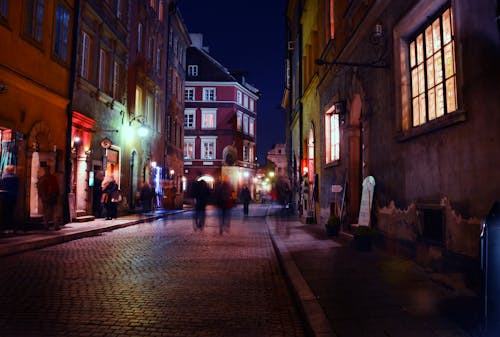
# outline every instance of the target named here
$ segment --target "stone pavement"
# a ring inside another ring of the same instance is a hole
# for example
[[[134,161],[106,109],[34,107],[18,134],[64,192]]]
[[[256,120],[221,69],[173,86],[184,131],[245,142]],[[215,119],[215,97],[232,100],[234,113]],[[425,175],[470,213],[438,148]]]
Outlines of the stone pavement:
[[[335,238],[327,237],[322,226],[314,224],[303,224],[296,219],[272,216],[272,207],[266,220],[275,249],[312,336],[325,337],[329,336],[342,337],[413,337],[480,337],[480,323],[479,296],[457,282],[450,282],[446,275],[431,274],[408,260],[376,250],[365,253],[354,250],[350,245],[350,237],[341,235]],[[109,221],[99,219],[91,222],[66,224],[60,231],[36,231],[14,236],[0,236],[0,256],[31,250],[85,237],[170,215],[181,211],[157,212],[146,216],[132,215]],[[265,215],[264,206],[251,205],[251,216]]]
[[[305,224],[294,219],[275,216],[266,218],[272,238],[294,292],[299,301],[313,336],[358,337],[452,337],[480,336],[480,298],[476,293],[468,289],[449,275],[432,274],[409,260],[374,249],[370,252],[358,252],[351,246],[352,238],[346,235],[331,238],[327,236],[323,227],[316,224]]]

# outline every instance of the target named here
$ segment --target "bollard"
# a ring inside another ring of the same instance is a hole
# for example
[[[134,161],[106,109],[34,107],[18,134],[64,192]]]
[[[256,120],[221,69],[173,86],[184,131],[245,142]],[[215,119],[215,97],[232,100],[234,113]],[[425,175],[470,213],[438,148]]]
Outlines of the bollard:
[[[481,255],[482,285],[483,313],[485,337],[500,336],[500,202],[496,201],[483,221],[481,235]]]

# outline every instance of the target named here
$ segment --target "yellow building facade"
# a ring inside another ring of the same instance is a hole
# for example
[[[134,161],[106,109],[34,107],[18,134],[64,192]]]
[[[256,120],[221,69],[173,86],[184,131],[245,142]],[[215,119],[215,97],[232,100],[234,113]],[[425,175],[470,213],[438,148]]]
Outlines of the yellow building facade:
[[[48,165],[58,179],[61,193],[56,218],[63,222],[64,204],[63,197],[66,183],[65,166],[67,155],[68,104],[70,100],[71,46],[73,23],[74,1],[3,1],[0,14],[0,40],[2,45],[0,55],[0,126],[1,148],[0,167],[2,171],[6,165],[14,165],[20,180],[18,203],[16,209],[16,221],[21,222],[36,222],[41,219],[43,211],[37,189],[37,182],[42,168]]]

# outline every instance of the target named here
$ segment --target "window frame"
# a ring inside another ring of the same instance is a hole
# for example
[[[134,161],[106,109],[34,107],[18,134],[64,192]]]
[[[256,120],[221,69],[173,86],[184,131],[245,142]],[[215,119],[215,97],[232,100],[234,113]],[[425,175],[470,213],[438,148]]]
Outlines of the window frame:
[[[85,31],[82,31],[81,38],[81,44],[80,49],[81,47],[80,64],[80,76],[88,81],[92,81],[92,61],[93,63],[92,57],[93,39],[91,35]]]
[[[236,126],[238,131],[242,131],[243,127],[243,112],[238,110],[237,113]]]
[[[188,65],[187,70],[187,75],[193,77],[197,77],[198,75],[198,65]]]
[[[204,130],[215,130],[217,126],[217,109],[213,108],[202,108],[201,111],[201,129]],[[210,117],[208,116],[213,116],[213,118],[209,119],[213,122],[208,124],[207,123],[209,120],[205,118]]]
[[[466,111],[464,110],[463,97],[459,89],[463,87],[463,82],[461,65],[462,52],[460,44],[460,30],[456,29],[460,26],[460,15],[457,14],[459,2],[452,0],[421,0],[396,24],[393,30],[394,52],[394,61],[395,69],[394,73],[395,93],[395,99],[394,103],[395,107],[395,119],[397,127],[395,137],[397,141],[404,142],[428,133],[437,131],[449,126],[466,121]],[[418,127],[412,127],[412,117],[410,108],[411,100],[409,49],[409,40],[426,23],[428,17],[433,17],[445,7],[450,7],[452,12],[455,47],[456,83],[457,90],[456,95],[457,108],[455,112],[447,114],[439,118],[430,121]]]
[[[196,159],[196,137],[192,136],[187,136],[185,137],[184,138],[183,157],[184,160],[192,160]],[[191,146],[191,151],[192,155],[190,156],[187,155],[189,146]]]
[[[109,91],[109,64],[110,54],[106,49],[101,47],[100,49],[99,47],[99,69],[98,86],[100,90],[106,93],[110,92]]]
[[[413,37],[409,39],[408,53],[410,56],[409,60],[410,80],[410,96],[411,102],[410,106],[411,114],[410,119],[412,128],[417,128],[433,120],[454,112],[457,110],[457,98],[455,48],[455,42],[453,24],[453,14],[451,10],[451,6],[444,6],[431,17],[415,33]],[[450,25],[449,38],[448,43],[444,39],[444,25],[446,13],[449,13],[448,24]],[[450,99],[448,84],[451,79],[453,82],[453,106],[450,107]],[[433,37],[436,32],[436,26],[439,33],[439,47],[435,47],[435,40]],[[449,46],[451,50],[451,61],[446,61],[446,50]],[[451,62],[452,74],[447,77],[447,63]],[[429,31],[432,39],[432,46],[428,47],[428,43]],[[423,81],[423,88],[421,88],[420,81]],[[419,48],[419,40],[421,40],[421,48]],[[441,105],[439,102],[439,97],[441,97]],[[429,76],[431,71],[433,76]],[[431,98],[435,102],[431,103]],[[441,67],[438,70],[436,66]],[[423,97],[423,106],[421,101]]]
[[[184,112],[184,128],[187,130],[191,130],[196,129],[196,109],[185,109]],[[189,125],[189,120],[188,116],[192,116],[192,125]]]
[[[340,144],[341,140],[340,133],[340,116],[339,111],[336,111],[336,104],[334,104],[324,113],[325,137],[325,164],[328,165],[334,164],[340,160]]]
[[[22,30],[23,32],[23,36],[28,39],[33,43],[42,48],[43,40],[43,32],[44,16],[46,15],[45,4],[46,6],[45,0],[26,0],[23,2],[24,6],[24,13],[23,26]],[[28,7],[28,2],[33,2],[33,12],[28,13],[29,5]],[[37,12],[40,10],[40,3],[42,3],[41,7],[42,11],[41,13]],[[29,30],[28,27],[28,22],[31,22]]]
[[[217,98],[216,93],[216,88],[214,87],[204,87],[203,89],[202,100],[205,101],[209,101],[211,102],[216,101]]]
[[[60,1],[59,0],[56,4],[54,16],[54,30],[53,34],[54,38],[53,45],[53,57],[57,60],[65,65],[69,64],[70,47],[70,43],[72,20],[72,15],[70,10],[65,4]],[[62,14],[67,14],[67,20],[65,28],[63,19],[63,25],[64,26],[60,27],[61,21],[59,20],[58,9],[62,9],[64,13]],[[64,55],[60,55],[62,53],[55,50],[59,50],[62,49]]]
[[[255,118],[251,117],[249,117],[249,135],[251,136],[255,136]]]
[[[185,87],[184,91],[185,93],[185,101],[194,101],[195,99],[195,88],[193,87]]]
[[[217,136],[203,136],[205,137],[200,137],[200,159],[205,160],[215,160],[216,158],[217,138]],[[212,144],[213,146],[213,154],[211,157],[206,155],[205,150],[205,145],[207,144]]]

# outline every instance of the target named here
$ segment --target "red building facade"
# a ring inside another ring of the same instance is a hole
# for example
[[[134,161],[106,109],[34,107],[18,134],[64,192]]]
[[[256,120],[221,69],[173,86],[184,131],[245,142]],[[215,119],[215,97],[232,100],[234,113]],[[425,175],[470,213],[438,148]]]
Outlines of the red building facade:
[[[259,91],[247,82],[242,74],[230,71],[210,56],[202,44],[203,40],[201,34],[191,34],[192,45],[187,51],[187,74],[185,88],[184,141],[184,183],[187,187],[195,180],[203,178],[211,186],[218,181],[226,179],[232,184],[236,193],[245,184],[253,190],[254,180],[257,164],[255,160],[257,137],[257,102],[259,98]]]

